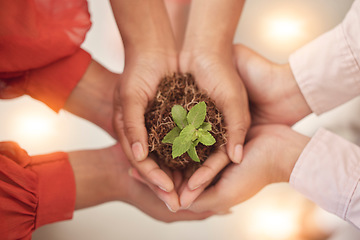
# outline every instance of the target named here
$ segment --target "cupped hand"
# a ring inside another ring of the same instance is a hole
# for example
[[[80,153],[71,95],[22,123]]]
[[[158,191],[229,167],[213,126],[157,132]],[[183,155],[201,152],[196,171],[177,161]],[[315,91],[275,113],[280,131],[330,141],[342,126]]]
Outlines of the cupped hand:
[[[218,182],[204,191],[188,209],[195,212],[204,212],[208,211],[219,212],[223,212],[227,211],[233,206],[245,201],[253,196],[268,184],[279,182],[285,182],[289,181],[290,175],[295,164],[302,151],[310,139],[294,131],[289,127],[285,125],[260,125],[249,129],[248,139],[244,149],[244,158],[241,164],[230,164],[224,171]]]
[[[144,114],[148,105],[155,96],[159,83],[164,76],[177,71],[177,56],[158,51],[144,52],[139,53],[132,53],[127,56],[124,71],[115,88],[114,97],[114,126],[120,142],[125,153],[133,166],[137,169],[139,173],[149,184],[154,185],[158,188],[155,192],[159,193],[159,197],[163,197],[163,193],[172,193],[172,200],[167,199],[167,204],[169,204],[173,210],[179,209],[179,203],[177,195],[174,195],[174,185],[172,180],[151,158],[147,158],[148,154],[148,149],[147,132],[145,126]]]
[[[170,212],[168,208],[160,198],[159,200],[158,194],[148,187],[148,182],[137,181],[132,174],[138,174],[136,170],[135,170],[129,174],[129,169],[131,169],[131,164],[126,158],[120,145],[118,144],[108,148],[109,153],[107,161],[112,162],[112,167],[110,168],[109,179],[110,192],[115,195],[114,199],[129,203],[153,218],[165,222],[169,222],[191,220],[201,220],[209,217],[213,215],[212,211],[208,211],[201,213],[195,213],[190,211],[182,210],[175,212]],[[168,197],[163,194],[161,196],[166,198]],[[177,182],[174,178],[175,183]]]
[[[273,63],[243,45],[239,44],[234,46],[234,56],[238,71],[247,89],[248,93],[253,124],[266,123],[278,123],[292,125],[312,112],[307,103],[298,86],[289,64],[277,64]]]
[[[205,90],[212,100],[214,100],[217,106],[223,114],[226,125],[227,133],[227,142],[226,146],[227,152],[231,160],[236,163],[240,162],[242,158],[243,147],[245,136],[250,125],[250,117],[248,105],[248,97],[244,86],[237,72],[231,57],[225,52],[192,51],[181,53],[179,62],[181,71],[192,73],[197,84],[200,89]]]

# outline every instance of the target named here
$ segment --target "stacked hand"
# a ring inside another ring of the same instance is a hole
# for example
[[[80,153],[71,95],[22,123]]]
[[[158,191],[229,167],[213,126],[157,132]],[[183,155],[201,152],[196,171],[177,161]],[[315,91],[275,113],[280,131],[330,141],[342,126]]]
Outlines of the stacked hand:
[[[215,212],[221,212],[226,211],[233,206],[250,198],[267,185],[276,182],[287,182],[298,158],[310,139],[292,130],[290,126],[312,112],[311,111],[297,85],[289,65],[279,65],[272,63],[249,49],[241,45],[235,45],[234,50],[234,55],[239,73],[246,87],[249,97],[251,115],[253,120],[252,125],[248,133],[244,150],[244,157],[241,164],[231,164],[223,172],[217,184],[209,188],[191,205],[190,210],[200,212],[211,210]]]
[[[160,80],[167,74],[179,71],[193,73],[199,87],[206,90],[224,114],[228,130],[228,142],[226,152],[233,162],[241,162],[243,146],[246,132],[250,124],[250,117],[248,109],[247,95],[233,62],[231,44],[223,48],[222,43],[231,42],[236,24],[229,24],[229,29],[222,30],[230,34],[220,34],[217,43],[217,51],[200,50],[201,38],[194,37],[194,31],[206,32],[207,26],[195,27],[198,19],[198,9],[205,5],[200,2],[195,4],[195,11],[189,18],[190,25],[186,32],[185,43],[179,53],[166,12],[163,1],[157,0],[146,2],[133,0],[131,5],[125,1],[113,0],[112,5],[125,48],[125,68],[115,87],[114,100],[114,125],[116,133],[127,157],[134,168],[131,172],[149,186],[166,204],[170,210],[175,211],[188,206],[212,180],[229,162],[227,157],[218,158],[225,153],[224,149],[210,157],[199,170],[190,177],[187,173],[182,175],[177,172],[172,172],[167,169],[161,169],[148,155],[147,133],[144,123],[144,112],[154,97]],[[232,7],[227,5],[227,9],[236,9],[238,17],[240,13],[243,1],[232,1]],[[214,1],[210,12],[204,12],[208,15],[218,3]],[[237,19],[232,19],[228,22],[237,22]],[[179,197],[179,193],[187,197]],[[220,33],[216,29],[215,34]]]
[[[278,65],[271,63],[248,49],[240,45],[232,47],[232,40],[243,3],[242,1],[230,1],[219,10],[217,1],[208,1],[199,0],[193,2],[185,35],[182,47],[179,52],[162,1],[158,0],[138,5],[134,0],[135,11],[129,9],[131,4],[125,4],[121,1],[112,0],[112,5],[119,28],[123,38],[125,50],[125,68],[115,87],[114,98],[114,123],[115,131],[127,157],[133,167],[130,172],[132,176],[149,186],[168,207],[172,211],[190,207],[197,211],[207,210],[222,211],[202,202],[217,202],[223,198],[213,196],[219,194],[229,197],[227,207],[234,203],[244,200],[269,183],[287,179],[296,160],[308,139],[292,131],[289,126],[293,124],[311,112],[295,81],[288,65]],[[172,171],[156,164],[154,160],[148,157],[147,134],[144,122],[145,111],[155,95],[159,82],[165,75],[177,71],[192,73],[198,86],[206,91],[223,113],[227,129],[228,139],[226,146],[208,158],[205,162],[192,176]],[[220,171],[226,168],[217,184],[202,193]],[[288,153],[273,156],[281,152],[281,143],[300,143],[290,146]],[[217,24],[217,17],[209,18],[203,23],[201,19],[214,15],[228,22],[221,25]],[[235,174],[243,171],[250,173],[255,163],[259,164],[259,168],[252,174]],[[251,182],[257,185],[252,188],[236,185]],[[226,193],[222,189],[224,184],[235,189]],[[247,136],[251,117],[253,127]],[[274,169],[274,174],[265,174],[268,169]],[[237,18],[230,19],[225,16],[230,13]],[[288,126],[268,125],[264,124],[285,124]],[[234,192],[241,194],[241,198],[235,197]],[[134,26],[123,20],[129,20]]]

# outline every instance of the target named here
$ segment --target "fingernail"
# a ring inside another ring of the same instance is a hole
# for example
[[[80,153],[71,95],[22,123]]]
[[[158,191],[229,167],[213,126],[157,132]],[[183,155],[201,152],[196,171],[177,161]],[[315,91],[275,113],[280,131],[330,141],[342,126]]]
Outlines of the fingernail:
[[[167,192],[169,192],[165,187],[158,185],[158,189],[159,188],[164,191]]]
[[[170,211],[174,213],[177,212],[173,210],[170,206],[170,204],[169,206],[166,202],[165,204]]]
[[[234,149],[233,159],[232,159],[234,163],[240,163],[242,158],[243,149],[242,145],[238,144],[237,144]]]
[[[144,151],[142,146],[140,142],[137,142],[132,145],[132,151],[136,161],[142,161],[144,158]]]
[[[189,189],[192,191],[197,190],[195,189],[201,188],[199,187],[203,185],[203,183],[200,184],[195,186],[196,187],[190,187],[189,185]]]
[[[188,188],[192,191],[193,191],[199,188],[211,180],[210,178],[206,177],[207,178],[203,178],[200,182],[201,183],[198,183],[194,186],[196,187],[192,187],[189,183]]]

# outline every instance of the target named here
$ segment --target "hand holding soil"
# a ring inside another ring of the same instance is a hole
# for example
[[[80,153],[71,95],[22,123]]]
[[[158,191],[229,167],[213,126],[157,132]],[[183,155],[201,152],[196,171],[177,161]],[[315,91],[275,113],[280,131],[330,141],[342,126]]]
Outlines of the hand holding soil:
[[[175,187],[180,195],[180,202],[182,207],[188,206],[212,181],[216,176],[229,162],[228,158],[224,152],[224,146],[226,143],[226,133],[223,116],[214,103],[205,92],[200,90],[195,83],[195,81],[191,74],[173,74],[164,78],[160,84],[155,98],[150,107],[145,115],[145,122],[148,133],[149,152],[154,154],[159,165],[164,169],[170,169],[171,171],[166,170],[169,176],[173,176],[173,171],[181,172],[181,177],[180,184],[175,183]],[[192,140],[196,141],[196,130],[207,132],[215,142],[200,141],[193,145],[194,151],[187,151],[187,147],[180,156],[173,157],[173,150],[176,137],[179,137],[181,142],[186,144],[186,139],[180,138],[181,132],[186,131],[187,125],[194,130]],[[194,110],[205,106],[205,107],[205,113],[195,125],[189,124],[193,118],[186,119],[186,116],[198,113],[202,115],[204,112]],[[195,152],[199,161],[192,159],[191,154]],[[170,136],[178,127],[178,131],[175,136]],[[178,113],[174,111],[174,106],[178,108]],[[183,115],[183,121],[181,121],[181,115]],[[174,137],[174,139],[166,139]]]
[[[127,157],[130,161],[133,167],[137,169],[141,175],[152,187],[152,189],[161,190],[159,197],[170,205],[172,209],[179,209],[178,196],[174,189],[174,185],[172,180],[152,159],[147,157],[148,153],[147,134],[143,117],[147,106],[150,99],[153,99],[156,93],[159,82],[166,73],[173,72],[176,68],[176,59],[168,56],[165,54],[143,52],[139,55],[135,54],[129,56],[123,73],[118,81],[114,94],[114,125],[121,144]]]

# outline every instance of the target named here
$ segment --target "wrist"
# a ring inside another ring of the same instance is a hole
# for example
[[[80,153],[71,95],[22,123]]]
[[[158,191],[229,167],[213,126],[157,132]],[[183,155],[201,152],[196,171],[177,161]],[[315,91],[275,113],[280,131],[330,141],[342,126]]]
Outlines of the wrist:
[[[170,59],[177,58],[178,56],[178,52],[176,48],[175,42],[166,43],[159,41],[155,41],[155,43],[152,43],[148,41],[146,43],[142,44],[129,44],[124,46],[125,56],[125,60],[127,60],[127,58],[137,58],[156,57],[160,57],[166,59]]]
[[[296,163],[304,149],[310,140],[310,138],[294,131],[290,130],[289,134],[283,136],[282,140],[284,144],[281,151],[275,160],[273,164],[276,170],[272,171],[272,176],[271,178],[273,183],[278,182],[289,182],[291,174],[294,168]]]
[[[290,123],[291,125],[302,119],[306,116],[312,113],[312,111],[307,102],[298,85],[294,75],[291,69],[289,64],[285,64],[278,66],[282,69],[280,71],[276,71],[280,74],[279,78],[283,80],[284,86],[287,86],[285,92],[287,92],[288,93],[283,96],[285,97],[284,101],[292,105],[288,108],[293,112],[289,112],[290,115],[294,116],[293,122]]]
[[[196,49],[184,49],[180,52],[179,57],[179,67],[182,72],[191,72],[196,69],[203,69],[211,66],[214,64],[218,65],[219,64],[228,63],[233,64],[231,48],[228,49],[222,48],[222,50],[214,49],[208,48],[210,49],[201,48]]]
[[[109,133],[110,135],[115,136],[112,125],[111,118],[105,118],[102,116],[111,116],[113,111],[112,104],[113,100],[112,93],[115,87],[116,81],[119,77],[119,74],[113,73],[108,70],[94,60],[93,59],[88,68],[83,76],[68,98],[64,107],[64,109],[99,126]]]
[[[126,187],[128,182],[128,177],[127,170],[129,169],[130,165],[126,159],[119,144],[118,144],[111,147],[102,149],[78,151],[68,153],[70,162],[74,173],[76,185],[76,209],[79,209],[89,207],[111,201],[126,199],[128,192]]]
[[[178,71],[178,57],[177,53],[171,52],[163,52],[163,50],[158,50],[153,49],[150,51],[142,51],[144,52],[133,51],[126,53],[128,54],[125,59],[125,67],[123,72],[122,77],[128,76],[128,73],[132,74],[136,72],[140,75],[145,76],[149,76],[146,78],[151,79],[157,78],[158,81],[167,74],[172,74]]]
[[[131,167],[131,165],[122,149],[121,145],[118,143],[108,148],[102,150],[105,150],[102,161],[104,162],[105,166],[105,171],[107,178],[107,187],[110,200],[126,201],[129,197],[129,193],[132,190],[128,188],[131,180],[128,171]]]

